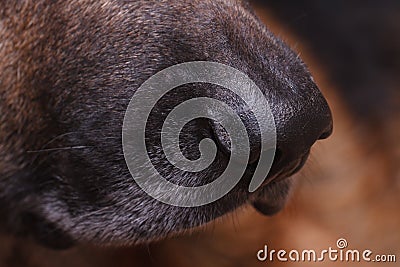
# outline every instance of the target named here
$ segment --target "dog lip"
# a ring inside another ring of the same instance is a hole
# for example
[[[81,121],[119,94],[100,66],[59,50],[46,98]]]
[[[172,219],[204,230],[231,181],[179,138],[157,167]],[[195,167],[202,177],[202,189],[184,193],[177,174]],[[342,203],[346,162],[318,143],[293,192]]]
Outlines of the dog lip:
[[[269,216],[275,215],[277,213],[282,210],[284,205],[274,205],[270,203],[266,202],[262,200],[257,200],[253,202],[252,201],[252,206],[259,212],[264,215]]]
[[[274,183],[278,183],[290,178],[302,168],[308,158],[309,152],[307,152],[299,159],[293,165],[288,167],[274,175],[269,177],[269,174],[262,185],[255,193],[256,194],[261,192],[261,190],[265,190]],[[283,209],[286,202],[285,199],[269,199],[269,196],[264,197],[260,196],[256,196],[253,200],[250,201],[251,205],[259,212],[264,215],[269,216],[274,215]]]
[[[299,171],[303,168],[307,160],[310,153],[310,151],[309,151],[303,155],[298,161],[298,162],[293,169],[289,172],[289,176],[291,176],[298,172]]]
[[[288,179],[291,177],[286,177],[279,180],[274,179],[267,185],[265,185],[260,188],[250,196],[249,203],[259,212],[264,215],[269,216],[274,215],[283,209],[285,205],[287,197],[289,191],[284,189],[285,188],[284,184],[285,184],[284,180]],[[283,187],[279,186],[280,183]]]
[[[310,151],[305,152],[300,158],[293,163],[288,166],[282,170],[276,175],[275,176],[274,181],[279,181],[283,180],[292,176],[301,170],[304,166],[307,160],[310,153]]]

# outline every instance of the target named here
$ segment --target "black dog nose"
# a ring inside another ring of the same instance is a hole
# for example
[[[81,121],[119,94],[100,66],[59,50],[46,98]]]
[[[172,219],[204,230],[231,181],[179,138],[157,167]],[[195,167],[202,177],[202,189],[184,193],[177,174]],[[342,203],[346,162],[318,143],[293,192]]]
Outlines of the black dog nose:
[[[326,101],[315,84],[312,84],[310,88],[300,97],[295,97],[284,102],[283,108],[276,104],[273,109],[277,133],[277,142],[274,162],[270,172],[271,176],[280,173],[291,175],[302,167],[309,154],[311,146],[318,140],[327,138],[332,134],[333,126],[331,111]]]
[[[311,147],[317,140],[326,138],[330,136],[332,132],[332,119],[331,112],[325,99],[316,86],[303,95],[301,99],[285,99],[285,101],[277,102],[272,103],[271,107],[276,127],[276,149],[274,161],[269,176],[272,176],[278,173],[284,173],[289,172],[296,167],[299,169],[307,157]],[[246,127],[250,143],[250,153],[249,164],[256,163],[259,157],[261,145],[260,130],[255,119],[248,110],[240,115]],[[230,143],[229,136],[219,124],[212,123],[212,128],[217,142],[225,153],[230,153]]]
[[[304,158],[307,157],[311,147],[318,140],[325,139],[329,137],[332,133],[333,128],[331,112],[324,99],[316,106],[312,106],[304,108],[301,111],[289,112],[280,117],[282,119],[276,121],[277,131],[277,136],[276,157],[274,161],[273,171],[278,171],[277,169],[285,168],[287,166],[295,165]]]

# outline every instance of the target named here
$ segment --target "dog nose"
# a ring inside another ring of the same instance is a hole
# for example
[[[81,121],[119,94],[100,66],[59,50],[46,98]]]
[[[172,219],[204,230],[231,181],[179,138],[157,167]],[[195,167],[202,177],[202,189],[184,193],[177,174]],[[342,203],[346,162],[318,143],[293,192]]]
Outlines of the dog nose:
[[[277,133],[276,156],[273,163],[281,169],[294,163],[307,156],[312,146],[316,141],[328,138],[332,134],[333,128],[332,118],[330,109],[324,100],[318,107],[313,106],[305,108],[300,112],[289,112],[280,117],[284,119],[276,121]]]
[[[272,176],[278,173],[285,173],[289,172],[296,167],[299,169],[307,157],[311,147],[317,140],[328,138],[332,132],[332,116],[328,105],[325,99],[316,87],[312,89],[312,94],[304,95],[301,101],[294,102],[293,99],[287,99],[278,103],[271,104],[271,110],[274,118],[276,130],[276,148],[274,161],[269,176]],[[251,115],[250,111],[241,114],[242,121],[245,125],[249,139],[250,151],[249,164],[255,163],[259,158],[261,150],[261,138],[260,129],[254,116]],[[220,147],[225,153],[230,154],[230,143],[229,134],[218,124],[212,123],[212,129]],[[312,98],[307,101],[307,97]]]
[[[329,106],[317,87],[316,86],[300,99],[295,102],[286,102],[283,108],[276,107],[273,109],[277,133],[277,139],[275,156],[273,165],[269,175],[274,175],[283,171],[290,174],[294,173],[301,168],[308,156],[310,149],[315,142],[319,140],[328,138],[332,134],[333,126],[332,115]]]

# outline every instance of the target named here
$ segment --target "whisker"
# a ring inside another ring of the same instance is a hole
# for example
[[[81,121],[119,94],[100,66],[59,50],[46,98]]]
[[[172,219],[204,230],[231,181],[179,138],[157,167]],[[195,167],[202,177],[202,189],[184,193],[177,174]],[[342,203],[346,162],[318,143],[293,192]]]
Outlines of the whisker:
[[[78,132],[66,132],[68,133],[64,133],[57,136],[52,139],[43,146],[44,147],[48,146],[49,145],[55,141],[69,135],[77,133]]]
[[[94,146],[70,146],[72,147],[67,147],[53,148],[37,150],[27,151],[27,153],[36,153],[47,152],[60,151],[67,150],[82,149],[91,148]]]

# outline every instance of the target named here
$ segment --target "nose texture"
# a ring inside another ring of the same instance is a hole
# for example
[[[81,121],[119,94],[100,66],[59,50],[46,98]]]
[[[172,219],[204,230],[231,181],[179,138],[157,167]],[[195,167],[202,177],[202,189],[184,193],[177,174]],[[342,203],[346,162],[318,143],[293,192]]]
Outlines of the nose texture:
[[[317,88],[304,98],[298,99],[297,104],[285,105],[285,108],[275,107],[274,114],[277,131],[277,144],[276,151],[279,158],[276,158],[274,164],[280,169],[287,167],[299,167],[300,162],[304,164],[305,159],[308,155],[311,147],[317,140],[328,138],[331,134],[333,129],[332,116],[328,104]]]
[[[280,98],[281,101],[274,102],[271,108],[274,117],[276,129],[276,150],[274,162],[271,170],[270,175],[287,172],[300,169],[309,153],[311,147],[317,140],[326,138],[330,136],[332,132],[332,119],[331,112],[325,99],[316,86],[297,98],[294,96],[291,98]],[[260,129],[254,116],[253,117],[250,111],[241,114],[242,120],[245,124],[250,143],[250,154],[249,163],[251,164],[257,161],[260,155],[261,141]],[[223,152],[229,154],[231,145],[228,133],[217,123],[211,123],[211,127],[217,142]]]

